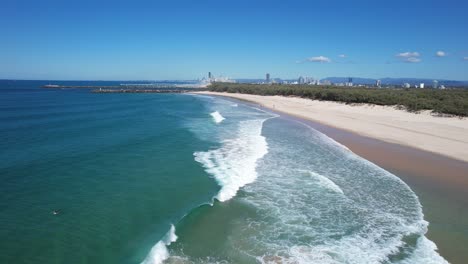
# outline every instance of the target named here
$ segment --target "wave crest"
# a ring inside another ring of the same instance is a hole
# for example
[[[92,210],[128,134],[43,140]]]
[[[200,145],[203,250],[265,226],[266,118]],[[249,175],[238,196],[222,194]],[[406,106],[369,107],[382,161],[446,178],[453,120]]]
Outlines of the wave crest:
[[[213,118],[213,119],[217,124],[222,122],[222,121],[226,119],[217,111],[216,111],[210,114]]]
[[[299,170],[302,172],[306,174],[311,176],[316,182],[319,185],[324,188],[329,190],[340,194],[344,194],[343,190],[334,182],[330,179],[325,176],[322,175],[312,171],[306,170]]]
[[[258,160],[268,153],[268,148],[266,140],[261,134],[262,127],[264,120],[249,120],[240,122],[237,138],[224,140],[221,148],[204,152],[195,152],[194,155],[197,162],[201,163],[207,172],[213,176],[221,187],[221,189],[215,198],[222,202],[230,199],[235,196],[238,190],[245,185],[253,182],[257,178],[256,165]]]
[[[174,225],[171,225],[170,229],[166,234],[163,239],[159,241],[156,245],[154,245],[149,253],[145,259],[141,264],[160,264],[170,256],[167,246],[176,241],[178,237],[175,233],[175,229]]]

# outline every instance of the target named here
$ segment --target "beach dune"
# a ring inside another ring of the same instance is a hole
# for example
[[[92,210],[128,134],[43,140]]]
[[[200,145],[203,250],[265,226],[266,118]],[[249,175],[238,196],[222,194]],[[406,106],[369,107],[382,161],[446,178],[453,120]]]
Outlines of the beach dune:
[[[468,162],[468,118],[435,116],[428,111],[413,113],[390,106],[368,105],[351,105],[335,102],[311,100],[295,97],[273,96],[264,96],[244,94],[209,92],[198,92],[205,94],[231,97],[252,102],[274,110],[334,127],[356,133],[360,135],[381,140],[386,142],[398,144],[446,156],[455,159]]]

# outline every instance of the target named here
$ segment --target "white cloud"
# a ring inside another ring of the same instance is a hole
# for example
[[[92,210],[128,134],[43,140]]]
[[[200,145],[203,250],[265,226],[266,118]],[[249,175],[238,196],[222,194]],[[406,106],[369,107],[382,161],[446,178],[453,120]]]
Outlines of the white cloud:
[[[322,56],[319,56],[315,57],[311,57],[306,59],[306,61],[312,62],[316,62],[327,63],[331,62],[331,59],[327,58],[329,57]]]
[[[348,57],[344,54],[341,54],[337,57],[344,58]]]
[[[417,52],[402,52],[404,53],[400,53],[396,54],[396,57],[405,58],[415,57],[419,57],[421,55]]]
[[[421,62],[421,59],[419,57],[421,56],[419,52],[402,52],[404,53],[399,53],[395,55],[395,56],[399,58],[404,62],[413,63],[417,63]]]
[[[409,58],[405,58],[404,61],[410,63],[417,63],[421,62],[421,59],[416,57],[407,57]]]
[[[437,51],[436,54],[437,57],[445,57],[447,54],[443,51]]]

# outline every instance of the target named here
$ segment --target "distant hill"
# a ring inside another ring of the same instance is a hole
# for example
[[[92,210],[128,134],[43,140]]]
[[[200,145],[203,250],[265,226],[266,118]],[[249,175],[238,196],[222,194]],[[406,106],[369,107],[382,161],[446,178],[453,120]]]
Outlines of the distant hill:
[[[350,77],[351,78],[354,84],[358,84],[371,85],[375,84],[377,79],[365,78],[364,78]],[[321,81],[327,80],[333,83],[344,83],[348,82],[349,77],[327,77],[329,78],[322,79]]]

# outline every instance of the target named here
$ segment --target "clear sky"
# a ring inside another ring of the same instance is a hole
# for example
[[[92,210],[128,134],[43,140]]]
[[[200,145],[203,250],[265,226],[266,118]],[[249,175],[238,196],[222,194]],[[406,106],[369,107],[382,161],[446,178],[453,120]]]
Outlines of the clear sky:
[[[443,79],[468,80],[468,1],[416,1],[404,0],[382,1],[285,1],[229,1],[225,0],[209,1],[198,0],[186,1],[95,1],[3,0],[0,5],[0,78],[23,79],[126,80],[194,79],[206,76],[208,71],[233,78],[263,78],[268,71],[272,77],[295,78],[301,75],[319,78],[335,76],[348,76],[378,78],[389,77],[409,77]]]

